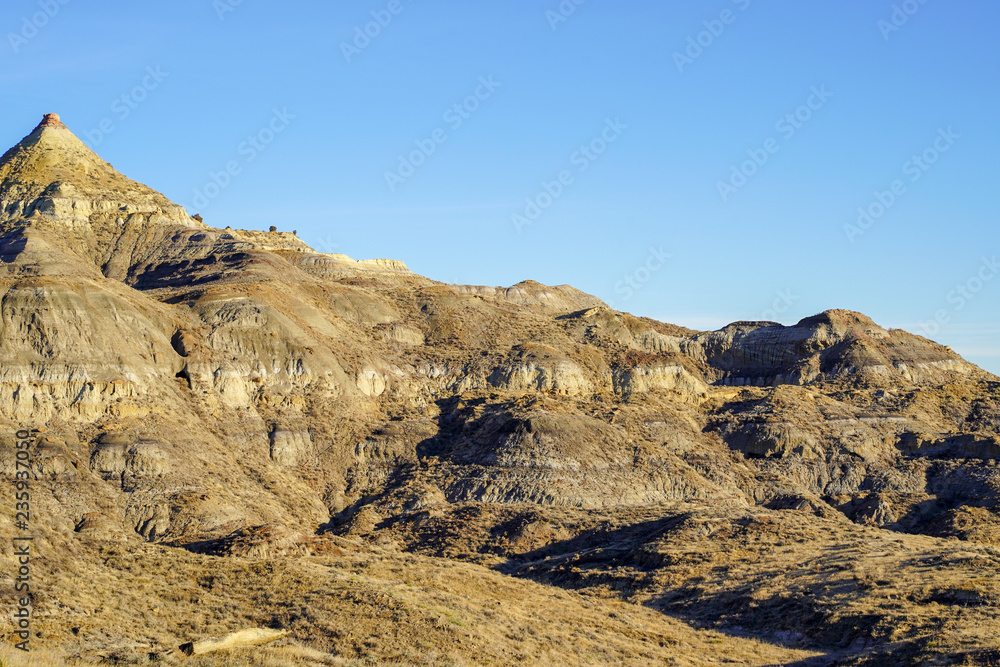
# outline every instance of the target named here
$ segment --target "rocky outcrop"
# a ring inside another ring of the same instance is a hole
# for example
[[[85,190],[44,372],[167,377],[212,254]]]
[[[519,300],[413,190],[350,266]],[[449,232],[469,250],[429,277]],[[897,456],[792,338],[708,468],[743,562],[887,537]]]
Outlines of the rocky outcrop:
[[[613,376],[615,391],[626,399],[635,395],[657,390],[673,391],[685,396],[701,396],[707,393],[708,388],[705,382],[678,363],[659,362],[647,365],[640,365],[629,368],[619,368],[614,371]]]
[[[491,301],[508,303],[541,311],[561,314],[578,309],[604,306],[603,302],[568,285],[551,287],[529,280],[517,284],[508,288],[496,287],[453,285],[453,289],[460,293],[472,294]]]
[[[369,397],[377,397],[383,394],[386,389],[386,379],[378,370],[370,366],[365,366],[357,373],[357,388],[364,394]]]
[[[291,467],[311,460],[316,455],[311,435],[307,430],[299,429],[276,428],[270,432],[270,458],[279,465]]]
[[[260,646],[274,642],[286,636],[289,632],[267,628],[252,628],[231,633],[224,636],[209,638],[183,644],[179,648],[185,655],[202,655],[219,651],[225,651]]]
[[[851,311],[833,310],[803,320],[791,327],[765,322],[737,322],[719,331],[697,335],[683,345],[684,352],[720,371],[722,384],[739,386],[802,385],[818,381],[853,376],[876,382],[903,380],[925,383],[947,381],[955,374],[977,376],[979,371],[946,348],[904,331],[883,329],[865,316]]]
[[[103,434],[91,454],[90,463],[91,470],[104,477],[122,474],[125,470],[126,462],[126,454],[131,443],[131,438],[122,434]]]
[[[61,121],[59,114],[53,113],[48,113],[44,115],[38,127],[49,127],[63,129],[68,129]]]
[[[170,470],[170,459],[162,443],[150,440],[139,440],[127,450],[124,470],[125,474],[136,477],[155,477],[167,474]]]
[[[383,341],[384,340],[405,345],[418,346],[425,344],[425,338],[423,332],[414,327],[401,324],[392,324],[378,330]]]
[[[906,433],[901,436],[898,445],[901,451],[909,456],[939,459],[955,459],[1000,460],[1000,436],[993,434],[969,434],[953,435],[943,434],[931,435],[920,433]]]
[[[594,383],[585,371],[576,363],[553,348],[543,345],[529,344],[516,347],[506,362],[494,369],[488,378],[489,385],[496,388],[516,392],[536,391],[567,395],[579,395],[593,390]]]

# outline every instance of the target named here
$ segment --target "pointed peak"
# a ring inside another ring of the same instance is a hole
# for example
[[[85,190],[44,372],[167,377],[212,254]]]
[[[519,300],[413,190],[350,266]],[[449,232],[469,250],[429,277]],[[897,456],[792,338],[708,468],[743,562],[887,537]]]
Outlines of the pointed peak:
[[[95,202],[100,210],[133,212],[140,211],[165,217],[187,226],[196,224],[181,207],[171,202],[160,193],[119,173],[73,133],[61,120],[58,114],[48,112],[30,134],[0,157],[0,221],[12,218],[26,218],[40,211],[57,210],[61,212],[56,217],[88,219]],[[50,200],[67,200],[53,204]]]
[[[65,181],[86,189],[90,185],[96,185],[96,181],[111,181],[123,178],[108,164],[97,155],[63,124],[58,114],[45,114],[40,123],[23,140],[6,152],[0,160],[0,192],[14,185],[27,186],[27,190],[36,194],[55,181]]]
[[[37,129],[47,128],[68,129],[61,121],[59,114],[53,113],[49,113],[44,115],[42,120],[36,128]]]

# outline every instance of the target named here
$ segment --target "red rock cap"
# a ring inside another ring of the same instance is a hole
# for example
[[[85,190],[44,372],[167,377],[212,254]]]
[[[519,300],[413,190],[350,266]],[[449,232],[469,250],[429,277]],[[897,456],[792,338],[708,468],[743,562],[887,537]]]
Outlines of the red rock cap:
[[[39,125],[39,127],[65,128],[66,126],[62,123],[58,114],[54,113],[49,113],[44,115],[43,119]]]

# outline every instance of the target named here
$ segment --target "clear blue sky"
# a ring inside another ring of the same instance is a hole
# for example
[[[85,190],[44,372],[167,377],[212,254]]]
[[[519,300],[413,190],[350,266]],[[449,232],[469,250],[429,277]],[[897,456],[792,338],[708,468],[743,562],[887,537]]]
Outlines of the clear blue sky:
[[[863,311],[885,326],[900,326],[933,337],[994,372],[1000,372],[1000,275],[990,261],[1000,253],[997,133],[1000,5],[985,0],[714,0],[710,2],[570,0],[568,17],[559,13],[560,0],[387,0],[336,2],[175,0],[169,3],[8,0],[0,11],[0,78],[7,92],[0,112],[0,144],[13,145],[47,112],[54,112],[120,170],[197,212],[211,225],[293,230],[319,250],[404,260],[413,270],[444,282],[509,285],[529,277],[549,284],[571,283],[617,308],[699,328],[714,328],[732,320],[769,318],[788,323],[831,307]],[[208,187],[211,173],[237,167],[226,188]],[[399,171],[400,158],[424,146],[413,172]],[[878,214],[858,227],[859,206]],[[534,216],[519,232],[511,216]],[[533,212],[526,199],[547,207]]]

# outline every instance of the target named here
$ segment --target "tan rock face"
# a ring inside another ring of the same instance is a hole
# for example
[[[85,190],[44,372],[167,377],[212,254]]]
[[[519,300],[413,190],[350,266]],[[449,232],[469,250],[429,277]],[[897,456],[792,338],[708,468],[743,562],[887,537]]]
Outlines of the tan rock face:
[[[314,446],[310,433],[304,430],[294,430],[281,428],[273,430],[270,435],[270,458],[279,465],[291,467],[308,461],[315,455]]]
[[[654,364],[616,370],[614,376],[615,392],[625,397],[657,390],[675,391],[682,395],[693,395],[698,396],[707,394],[708,388],[704,381],[690,372],[679,364],[659,362]]]
[[[499,366],[490,374],[488,381],[490,385],[497,388],[515,392],[543,392],[566,395],[584,394],[593,389],[594,384],[584,369],[554,348],[544,345],[528,344],[519,346],[513,350],[508,360]]]
[[[139,441],[130,447],[126,455],[125,472],[130,475],[145,477],[151,477],[162,476],[170,471],[170,462],[169,457],[162,444],[155,441]]]
[[[119,475],[124,472],[126,464],[126,453],[130,443],[127,437],[104,435],[98,443],[91,454],[90,463],[91,469],[100,475]]]
[[[377,397],[382,395],[386,389],[386,384],[385,377],[377,370],[369,366],[365,366],[357,375],[357,388],[364,394],[369,397]]]
[[[404,345],[419,346],[425,344],[425,338],[423,332],[416,328],[404,325],[393,324],[382,330],[382,338],[387,341],[404,344]]]

